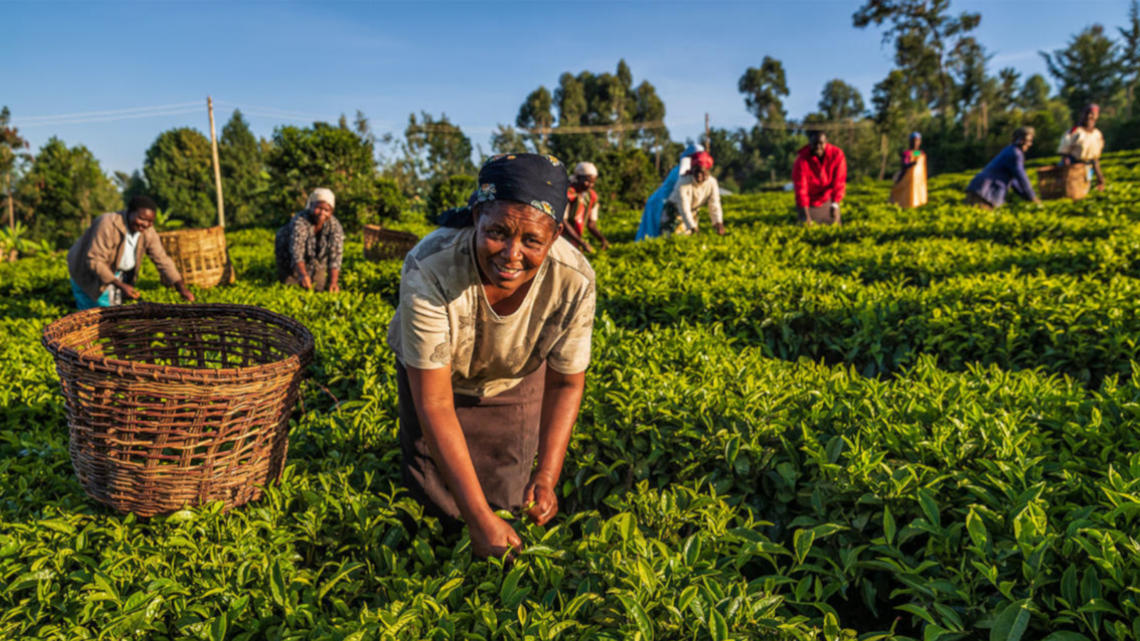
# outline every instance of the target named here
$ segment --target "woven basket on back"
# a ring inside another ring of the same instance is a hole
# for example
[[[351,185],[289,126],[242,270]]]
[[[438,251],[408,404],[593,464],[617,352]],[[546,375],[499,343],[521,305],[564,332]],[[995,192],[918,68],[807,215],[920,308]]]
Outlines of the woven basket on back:
[[[159,236],[165,250],[173,260],[185,283],[207,288],[223,284],[232,284],[235,280],[235,275],[228,255],[223,227],[216,226],[202,229],[184,229],[162,232]]]
[[[1076,163],[1068,165],[1052,165],[1038,168],[1038,189],[1040,199],[1050,199],[1069,198],[1076,200],[1083,198],[1088,194],[1090,187],[1090,182],[1087,175],[1087,166],[1083,163]]]
[[[370,260],[379,260],[393,258],[402,258],[415,246],[419,239],[415,234],[384,229],[377,225],[369,224],[364,227],[363,233],[365,257]]]
[[[42,344],[53,354],[65,398],[70,431],[69,452],[79,482],[91,497],[115,509],[150,516],[217,499],[232,507],[260,497],[263,486],[279,477],[286,459],[288,419],[297,399],[304,369],[314,356],[313,336],[304,326],[290,318],[252,306],[216,304],[132,304],[76,312],[45,327]]]

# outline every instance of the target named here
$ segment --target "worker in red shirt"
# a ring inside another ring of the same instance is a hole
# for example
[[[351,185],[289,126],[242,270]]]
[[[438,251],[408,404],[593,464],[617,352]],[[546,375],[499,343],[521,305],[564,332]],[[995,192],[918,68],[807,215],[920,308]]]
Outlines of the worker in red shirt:
[[[841,224],[839,205],[845,194],[847,167],[844,153],[840,148],[828,143],[826,134],[821,131],[810,131],[808,145],[799,150],[792,173],[798,219],[802,224]]]
[[[609,242],[598,227],[599,198],[594,188],[599,172],[592,162],[580,162],[576,167],[567,192],[567,206],[563,221],[562,235],[584,253],[591,253],[595,250],[586,239],[586,230],[599,241],[601,250],[609,249]]]

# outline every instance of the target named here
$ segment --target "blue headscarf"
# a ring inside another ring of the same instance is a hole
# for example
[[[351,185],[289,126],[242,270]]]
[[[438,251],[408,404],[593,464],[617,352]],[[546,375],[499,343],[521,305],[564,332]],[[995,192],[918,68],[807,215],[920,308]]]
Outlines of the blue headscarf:
[[[551,217],[556,223],[561,224],[566,208],[569,182],[563,163],[551,155],[520,153],[516,154],[499,154],[489,159],[480,170],[476,188],[469,198],[466,206],[446,211],[439,215],[439,225],[447,227],[466,227],[474,224],[473,208],[480,203],[503,200],[526,204]]]

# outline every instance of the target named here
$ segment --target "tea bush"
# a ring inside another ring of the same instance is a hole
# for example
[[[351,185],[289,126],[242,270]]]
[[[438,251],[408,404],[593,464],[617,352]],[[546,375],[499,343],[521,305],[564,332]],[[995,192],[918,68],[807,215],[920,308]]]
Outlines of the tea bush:
[[[886,184],[852,185],[841,229],[795,227],[788,193],[727,198],[729,234],[621,244],[594,258],[599,296],[593,362],[560,488],[563,513],[546,528],[517,523],[526,547],[515,563],[473,560],[467,535],[450,540],[400,489],[394,363],[384,340],[398,290],[399,262],[365,263],[359,240],[348,243],[342,293],[314,295],[273,284],[272,230],[247,230],[228,234],[240,281],[232,287],[197,292],[203,301],[252,303],[296,317],[314,331],[319,352],[291,427],[286,473],[259,502],[224,514],[216,503],[146,520],[111,513],[86,498],[71,472],[62,399],[51,359],[38,342],[43,325],[73,309],[63,254],[35,256],[0,266],[3,384],[0,390],[0,638],[403,639],[1051,639],[1140,639],[1140,548],[1134,534],[1140,514],[1140,346],[1140,233],[1136,225],[1140,154],[1127,152],[1105,158],[1110,190],[1076,203],[1018,204],[991,214],[958,205],[967,173],[932,179],[930,207],[906,212],[885,204]],[[615,240],[631,241],[639,212],[604,211],[602,223]],[[142,285],[147,299],[176,302],[149,267]],[[405,220],[404,227],[423,235],[431,227]]]

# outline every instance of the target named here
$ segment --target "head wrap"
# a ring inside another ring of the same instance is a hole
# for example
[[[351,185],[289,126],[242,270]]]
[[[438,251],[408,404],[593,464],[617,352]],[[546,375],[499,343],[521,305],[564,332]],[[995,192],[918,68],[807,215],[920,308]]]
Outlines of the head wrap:
[[[583,161],[578,163],[575,168],[574,173],[575,176],[587,176],[598,177],[598,171],[595,165],[590,162]]]
[[[335,198],[334,194],[330,189],[321,187],[316,189],[310,194],[307,205],[307,209],[312,210],[318,202],[323,202],[335,209]]]
[[[569,182],[563,163],[552,155],[519,153],[515,154],[500,154],[492,157],[480,169],[476,188],[468,200],[467,206],[442,212],[439,217],[439,224],[446,227],[464,227],[474,224],[473,208],[480,203],[502,200],[517,202],[531,206],[561,224],[566,208]]]
[[[922,137],[921,133],[916,131],[917,132],[912,132],[909,137],[909,140],[921,139]]]
[[[712,168],[714,163],[713,158],[707,151],[701,151],[694,154],[691,159],[691,163],[694,168],[699,167],[707,170]]]
[[[1098,104],[1094,103],[1090,103],[1085,107],[1085,111],[1088,112],[1095,113],[1099,115],[1100,108]]]

